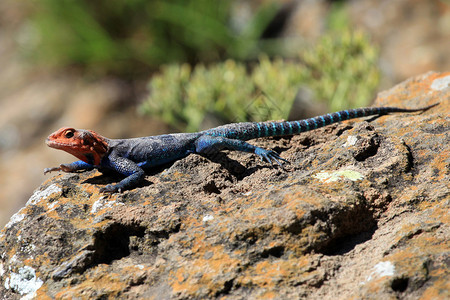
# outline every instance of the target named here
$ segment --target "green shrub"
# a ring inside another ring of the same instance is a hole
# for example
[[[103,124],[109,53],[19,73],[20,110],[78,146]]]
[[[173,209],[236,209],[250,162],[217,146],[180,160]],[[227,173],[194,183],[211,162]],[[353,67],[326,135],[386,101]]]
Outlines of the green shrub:
[[[265,56],[261,57],[256,65],[248,69],[244,64],[230,60],[207,67],[201,63],[192,69],[187,65],[171,65],[163,67],[160,72],[150,80],[150,96],[140,107],[141,112],[161,117],[166,122],[179,130],[196,131],[207,115],[213,115],[224,122],[257,121],[287,119],[297,92],[300,86],[307,86],[313,91],[316,99],[326,102],[332,111],[367,105],[371,99],[379,79],[379,72],[376,64],[378,54],[365,35],[360,32],[353,33],[348,30],[339,35],[333,34],[326,35],[311,49],[300,52],[297,60],[271,59]]]
[[[378,55],[378,51],[368,40],[368,39],[361,31],[351,32],[348,30],[342,32],[338,35],[334,34],[325,35],[314,48],[300,54],[301,59],[310,74],[308,82],[309,87],[315,91],[316,98],[327,103],[331,111],[335,111],[345,109],[349,107],[358,107],[367,105],[373,96],[374,90],[378,86],[379,78],[379,70],[377,66]]]

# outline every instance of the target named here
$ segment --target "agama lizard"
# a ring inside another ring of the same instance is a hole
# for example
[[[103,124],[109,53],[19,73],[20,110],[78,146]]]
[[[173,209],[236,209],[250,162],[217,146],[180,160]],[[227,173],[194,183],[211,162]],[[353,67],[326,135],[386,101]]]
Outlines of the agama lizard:
[[[58,167],[44,169],[44,174],[54,171],[74,172],[96,168],[100,170],[110,169],[125,176],[125,178],[116,184],[109,184],[99,190],[108,193],[121,192],[126,189],[131,189],[144,179],[146,169],[180,159],[192,153],[209,154],[225,149],[254,153],[260,157],[262,161],[275,162],[282,166],[281,161],[288,162],[275,152],[252,145],[244,141],[262,137],[292,135],[312,130],[345,120],[374,115],[381,115],[396,112],[411,112],[424,111],[439,104],[437,103],[426,107],[415,109],[407,109],[392,107],[384,107],[349,109],[299,121],[261,122],[254,122],[234,123],[194,133],[179,133],[128,139],[109,139],[89,130],[80,130],[64,127],[53,133],[47,138],[46,142],[49,147],[64,150],[81,160],[68,164],[62,164]]]

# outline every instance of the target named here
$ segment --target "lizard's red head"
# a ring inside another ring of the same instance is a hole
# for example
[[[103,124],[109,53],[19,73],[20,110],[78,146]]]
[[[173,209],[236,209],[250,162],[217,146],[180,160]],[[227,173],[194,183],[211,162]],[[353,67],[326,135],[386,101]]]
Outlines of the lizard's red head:
[[[64,127],[48,136],[46,143],[49,147],[63,150],[90,164],[99,165],[102,158],[108,150],[108,146],[107,139],[90,130],[80,130]]]

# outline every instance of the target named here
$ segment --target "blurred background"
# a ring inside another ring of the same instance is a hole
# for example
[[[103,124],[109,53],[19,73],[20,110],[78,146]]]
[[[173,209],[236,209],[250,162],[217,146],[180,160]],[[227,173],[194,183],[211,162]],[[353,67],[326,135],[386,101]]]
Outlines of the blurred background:
[[[0,6],[0,227],[25,203],[39,185],[53,175],[43,176],[43,169],[76,160],[68,154],[47,147],[44,142],[49,134],[62,126],[90,129],[111,138],[125,138],[181,131],[195,131],[230,122],[304,118],[321,113],[354,107],[369,105],[379,91],[391,87],[409,77],[429,71],[450,71],[450,0],[361,0],[355,1],[295,0],[276,1],[262,0],[217,1],[203,0],[107,0],[54,0],[24,1],[2,0]]]

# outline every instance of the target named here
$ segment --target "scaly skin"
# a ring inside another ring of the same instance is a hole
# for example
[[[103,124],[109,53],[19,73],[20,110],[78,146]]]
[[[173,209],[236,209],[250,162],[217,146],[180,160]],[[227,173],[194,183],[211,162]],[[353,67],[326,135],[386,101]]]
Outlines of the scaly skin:
[[[437,103],[427,107],[416,109],[406,109],[391,107],[365,108],[346,110],[299,121],[234,123],[195,133],[180,133],[129,139],[109,139],[89,130],[81,130],[65,127],[51,134],[46,141],[48,146],[57,149],[63,150],[75,156],[81,160],[68,164],[62,164],[58,167],[44,169],[44,174],[54,171],[74,172],[96,168],[102,170],[109,169],[126,176],[118,184],[110,184],[100,189],[100,192],[110,193],[121,192],[126,189],[131,189],[144,179],[146,169],[180,159],[192,153],[209,154],[225,149],[256,153],[261,159],[270,163],[274,161],[281,165],[281,161],[287,161],[279,156],[275,151],[259,148],[244,141],[261,137],[291,135],[311,130],[342,121],[372,115],[381,115],[396,112],[409,112],[424,111],[439,104]]]

